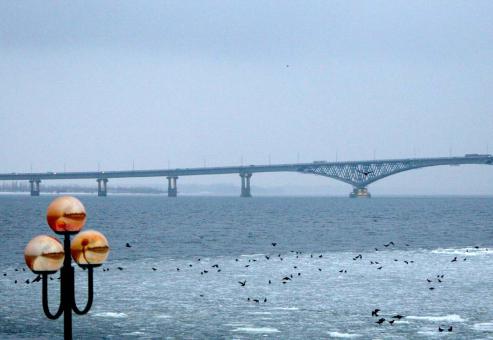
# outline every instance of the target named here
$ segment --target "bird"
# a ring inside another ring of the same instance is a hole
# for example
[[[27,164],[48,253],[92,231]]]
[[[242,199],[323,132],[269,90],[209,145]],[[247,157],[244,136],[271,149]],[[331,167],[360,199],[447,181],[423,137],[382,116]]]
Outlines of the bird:
[[[286,281],[287,280],[291,280],[291,278],[287,276],[282,279],[282,280]]]
[[[127,248],[131,248],[130,242],[129,244],[127,241],[126,246]]]
[[[457,257],[453,257],[455,258],[450,261],[452,262],[456,262],[457,261]]]
[[[376,322],[376,323],[381,324],[385,321],[385,318],[381,318],[377,321]]]
[[[153,267],[152,266],[152,270],[155,271],[157,270],[157,268]]]
[[[271,246],[275,246],[274,247],[278,244],[275,242],[270,243],[273,245]]]
[[[432,287],[429,287],[429,290],[434,290],[436,288]]]
[[[202,271],[205,273],[208,273],[208,271],[206,270]]]
[[[381,266],[376,269],[380,270],[384,267],[382,266]]]
[[[31,283],[30,282],[30,280],[28,279],[24,282],[27,284]]]
[[[123,267],[117,267],[117,269],[122,270],[123,270]]]
[[[242,281],[244,282],[238,281],[238,282],[242,287],[246,285],[246,280]]]
[[[267,298],[264,298],[264,303],[267,302]]]
[[[358,172],[362,173],[365,177],[369,175],[371,173],[373,173],[373,171],[365,170],[367,171],[358,170]]]
[[[381,309],[376,308],[378,309],[373,310],[371,314],[373,316],[379,316],[378,313],[380,310]]]
[[[426,279],[429,284],[430,282],[431,284],[432,280],[428,279]]]
[[[271,284],[271,280],[269,280],[268,283]]]
[[[453,326],[451,326],[448,328],[448,332],[452,332],[453,328]]]
[[[322,271],[322,269],[320,268],[317,269],[320,271]]]
[[[31,281],[33,282],[31,283],[38,282],[41,280],[41,275],[37,275],[37,277]]]
[[[219,268],[219,265],[218,264],[214,264],[213,266],[212,264],[212,268]]]
[[[270,257],[266,255],[265,257],[268,261],[270,258]]]
[[[324,256],[321,254],[320,253],[319,258],[322,258]]]
[[[403,318],[405,316],[403,316],[399,314],[395,315],[391,318],[396,319],[398,319],[399,320]]]
[[[391,320],[387,322],[389,322],[389,324],[394,325],[392,324],[396,321],[395,320]]]
[[[443,329],[439,326],[438,329],[439,332],[443,332],[445,330]]]
[[[254,299],[252,300],[256,303],[259,303],[259,300],[258,299]]]
[[[179,271],[180,271],[180,268],[177,267],[176,270]]]

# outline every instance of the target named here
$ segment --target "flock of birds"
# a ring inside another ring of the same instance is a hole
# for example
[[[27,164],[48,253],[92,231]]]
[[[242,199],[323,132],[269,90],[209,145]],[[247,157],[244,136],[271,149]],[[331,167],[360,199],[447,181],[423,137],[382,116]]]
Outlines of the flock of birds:
[[[390,320],[379,316],[380,309],[377,308],[371,311],[371,316],[380,318],[374,323],[381,325],[386,322],[390,325],[394,325],[395,321],[406,317],[398,314],[392,316]],[[283,276],[280,280],[281,284],[285,285],[297,278],[302,276],[302,271],[295,265],[293,265],[294,272]],[[434,279],[426,278],[427,284],[438,283],[443,283],[446,274],[437,274]],[[219,264],[214,264],[208,269],[200,268],[200,275],[205,275],[211,271],[221,272],[221,268],[219,268]],[[247,301],[256,304],[267,303],[267,297],[247,297]],[[263,255],[266,261],[276,258],[283,262],[284,258],[280,252],[276,255]],[[438,332],[453,332],[453,325],[446,326],[438,325]],[[26,279],[23,283],[29,284],[41,281],[41,276],[37,275],[34,279]],[[377,261],[369,261],[369,265],[375,265],[377,270],[382,270],[383,266]],[[363,254],[358,254],[351,259],[354,261],[363,261]],[[243,266],[248,268],[259,259],[248,259],[248,263]],[[291,250],[290,253],[298,258],[304,252]],[[238,281],[239,287],[246,287],[248,282],[245,278],[243,281]],[[323,254],[310,254],[310,258],[323,258]],[[386,248],[395,246],[394,242],[390,241],[389,243],[382,245]],[[26,272],[26,268],[15,268],[14,272]],[[348,269],[342,268],[337,271],[341,274],[346,274]],[[403,260],[404,264],[413,264],[414,260]],[[459,262],[457,255],[450,262]],[[132,248],[131,243],[126,243],[125,248]],[[277,242],[272,242],[271,247],[277,247]],[[116,269],[122,271],[125,269],[117,265]],[[101,270],[106,273],[110,268],[106,267]],[[158,271],[157,267],[151,267],[151,271]],[[267,283],[270,285],[274,282],[270,278]],[[435,286],[429,286],[428,290],[434,290]],[[14,284],[19,284],[18,279],[14,279]],[[190,263],[187,267],[192,268],[194,264]],[[322,272],[323,268],[317,267],[318,271]],[[4,271],[3,276],[7,277],[8,273]],[[55,280],[51,274],[48,279]],[[234,262],[241,262],[237,257]],[[378,248],[374,248],[376,253],[380,250]],[[467,261],[466,256],[461,261]],[[175,271],[181,270],[178,266]],[[60,276],[55,278],[60,281]],[[198,257],[197,262],[202,261]],[[476,250],[480,247],[475,246]],[[397,258],[393,261],[399,261]],[[409,247],[409,244],[404,245]]]

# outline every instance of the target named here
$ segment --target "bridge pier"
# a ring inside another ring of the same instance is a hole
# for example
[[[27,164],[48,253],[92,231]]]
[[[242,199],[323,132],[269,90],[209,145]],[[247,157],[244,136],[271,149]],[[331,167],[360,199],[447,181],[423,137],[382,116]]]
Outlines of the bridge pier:
[[[101,197],[106,197],[107,195],[107,185],[108,179],[104,178],[104,179],[99,178],[101,179],[97,179],[98,187],[98,196]]]
[[[29,180],[30,186],[30,195],[33,196],[39,196],[40,194],[40,184],[41,180],[37,179],[31,179],[33,180]]]
[[[353,198],[370,198],[371,196],[371,195],[366,187],[363,187],[359,188],[355,187],[348,197]]]
[[[251,197],[251,190],[250,183],[250,179],[252,176],[252,174],[250,173],[240,173],[241,181],[241,192],[240,197]]]
[[[169,176],[167,177],[168,181],[168,197],[177,197],[177,181],[178,177],[176,176]]]

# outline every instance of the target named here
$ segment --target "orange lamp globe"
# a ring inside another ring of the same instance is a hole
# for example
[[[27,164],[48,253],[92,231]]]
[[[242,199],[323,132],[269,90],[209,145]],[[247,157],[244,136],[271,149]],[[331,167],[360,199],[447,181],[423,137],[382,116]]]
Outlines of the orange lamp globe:
[[[110,250],[108,242],[105,236],[100,232],[93,230],[87,230],[74,237],[71,244],[71,255],[75,262],[82,267],[89,266],[97,266],[102,264],[107,259]]]
[[[56,233],[61,234],[67,233],[72,234],[79,232],[84,226],[86,219],[86,212],[84,206],[77,198],[69,196],[62,196],[52,201],[47,210],[47,221],[52,230]]]
[[[45,235],[39,235],[32,239],[27,245],[24,251],[25,262],[30,269],[35,273],[54,273],[62,267],[65,255],[63,247],[59,240],[53,237]]]

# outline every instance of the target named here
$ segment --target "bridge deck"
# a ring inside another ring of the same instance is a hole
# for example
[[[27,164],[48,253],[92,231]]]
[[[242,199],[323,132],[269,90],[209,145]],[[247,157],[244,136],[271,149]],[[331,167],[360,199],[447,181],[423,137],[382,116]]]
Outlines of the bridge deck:
[[[371,169],[385,165],[400,164],[408,164],[412,167],[408,169],[427,166],[444,165],[479,164],[493,164],[493,155],[469,155],[471,156],[457,157],[416,158],[355,161],[333,162],[318,161],[318,162],[269,165],[232,166],[224,167],[179,168],[173,169],[138,170],[106,171],[68,172],[21,173],[0,174],[0,180],[31,180],[82,179],[148,177],[184,176],[207,175],[251,173],[282,172],[299,172],[312,173],[324,175],[313,170],[321,168],[340,168]]]

